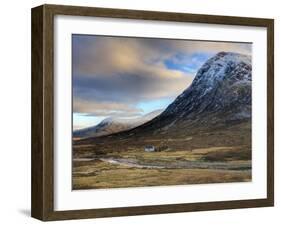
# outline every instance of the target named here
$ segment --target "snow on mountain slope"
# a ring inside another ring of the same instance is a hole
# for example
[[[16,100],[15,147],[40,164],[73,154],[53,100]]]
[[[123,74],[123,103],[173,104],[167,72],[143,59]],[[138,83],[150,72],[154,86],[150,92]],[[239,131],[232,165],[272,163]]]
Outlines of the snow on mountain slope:
[[[252,99],[251,94],[252,70],[251,60],[250,56],[229,52],[220,52],[208,60],[198,71],[195,78],[190,86],[171,103],[159,116],[134,130],[135,133],[150,133],[152,130],[154,134],[160,132],[163,134],[171,132],[171,130],[176,131],[181,128],[185,131],[194,128],[210,128],[214,126],[224,126],[240,122],[251,119],[251,103]]]
[[[227,111],[229,108],[236,111],[240,110],[245,107],[250,110],[246,107],[251,105],[251,87],[252,75],[251,60],[248,56],[235,53],[220,52],[215,56],[207,61],[199,70],[195,78],[190,87],[189,87],[180,95],[176,99],[162,114],[162,116],[176,115],[182,117],[188,118],[195,117],[199,114],[209,112]],[[233,109],[238,107],[238,109]]]

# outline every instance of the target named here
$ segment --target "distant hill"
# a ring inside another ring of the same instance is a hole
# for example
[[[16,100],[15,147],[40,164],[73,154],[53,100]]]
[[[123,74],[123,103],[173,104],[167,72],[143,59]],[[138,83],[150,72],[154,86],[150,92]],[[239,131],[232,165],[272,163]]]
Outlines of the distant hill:
[[[77,130],[73,132],[73,136],[76,140],[77,139],[92,137],[98,137],[116,133],[119,132],[128,130],[134,128],[143,124],[151,120],[161,113],[163,111],[161,110],[156,110],[154,111],[149,113],[143,116],[131,119],[115,117],[115,118],[110,117],[105,119],[98,124],[98,125],[78,130]]]

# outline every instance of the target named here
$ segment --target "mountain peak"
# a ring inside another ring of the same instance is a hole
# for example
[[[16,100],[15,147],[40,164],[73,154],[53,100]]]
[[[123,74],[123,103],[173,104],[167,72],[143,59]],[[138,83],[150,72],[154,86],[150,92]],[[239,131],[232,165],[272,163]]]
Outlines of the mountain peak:
[[[169,124],[169,128],[174,126],[185,125],[185,127],[190,128],[191,124],[194,126],[200,126],[200,124],[209,122],[209,126],[223,124],[236,121],[247,120],[251,117],[251,86],[252,74],[251,57],[243,54],[228,52],[219,52],[204,63],[204,64],[198,71],[191,85],[178,96],[173,103],[168,106],[165,111],[152,121],[150,122],[150,126],[167,128]]]
[[[224,79],[229,78],[236,75],[235,73],[230,73],[234,70],[239,70],[239,67],[242,71],[241,72],[246,79],[251,79],[251,57],[237,53],[227,52],[220,52],[208,60],[199,70],[191,86],[203,89],[213,88],[218,82]],[[243,74],[243,71],[248,72]],[[242,78],[238,78],[239,80]]]

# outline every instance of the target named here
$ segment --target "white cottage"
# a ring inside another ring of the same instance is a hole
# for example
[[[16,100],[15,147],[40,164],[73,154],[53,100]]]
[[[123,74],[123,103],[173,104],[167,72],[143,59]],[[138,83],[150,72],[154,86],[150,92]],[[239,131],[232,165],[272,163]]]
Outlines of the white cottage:
[[[155,151],[155,147],[152,145],[149,145],[145,146],[145,151],[148,152],[154,152]]]

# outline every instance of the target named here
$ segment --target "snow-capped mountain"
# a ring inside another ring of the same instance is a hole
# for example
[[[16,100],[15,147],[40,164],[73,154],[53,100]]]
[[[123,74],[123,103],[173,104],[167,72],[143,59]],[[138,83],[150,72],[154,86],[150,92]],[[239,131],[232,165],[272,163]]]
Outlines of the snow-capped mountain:
[[[175,116],[179,119],[183,118],[188,119],[202,117],[202,114],[225,113],[224,120],[234,120],[243,118],[247,118],[251,116],[251,87],[252,75],[251,58],[248,56],[235,53],[220,52],[205,63],[199,70],[190,87],[189,87],[180,95],[176,99],[160,116],[163,117]]]
[[[159,133],[163,134],[181,130],[185,131],[196,128],[210,128],[216,126],[225,126],[251,119],[251,91],[252,71],[251,60],[250,56],[229,52],[220,52],[206,62],[198,71],[191,85],[181,94],[157,117],[143,125],[131,131],[138,135],[143,132],[150,133],[149,131],[153,131],[153,134]]]
[[[134,118],[130,118],[110,117],[105,119],[98,124],[98,125],[78,130],[77,130],[73,132],[73,137],[76,138],[97,137],[111,134],[131,129],[141,125],[151,120],[161,113],[164,110],[156,110],[154,111],[142,116]]]

